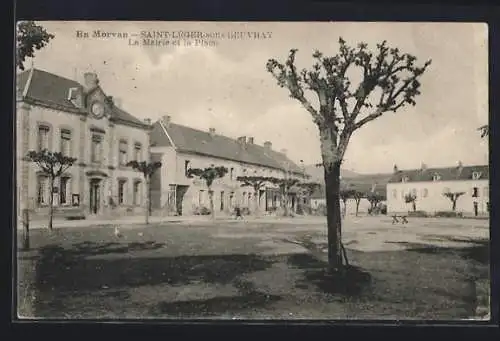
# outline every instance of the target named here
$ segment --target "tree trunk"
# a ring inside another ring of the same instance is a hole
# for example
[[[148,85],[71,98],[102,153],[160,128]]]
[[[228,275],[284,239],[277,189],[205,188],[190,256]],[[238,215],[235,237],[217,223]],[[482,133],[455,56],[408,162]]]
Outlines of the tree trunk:
[[[288,216],[288,200],[286,191],[284,191],[282,197],[283,217],[284,216]]]
[[[455,211],[456,209],[456,200],[452,200],[452,211]]]
[[[256,217],[257,216],[259,215],[259,194],[257,190],[254,194],[254,201],[255,209],[254,207],[255,212],[254,212]]]
[[[359,210],[360,200],[356,200],[356,208],[355,215],[357,218]]]
[[[412,207],[414,212],[416,211],[416,204],[414,200],[412,203]]]
[[[210,205],[211,215],[212,219],[215,219],[214,200],[213,202],[213,191],[209,189],[209,197]]]
[[[50,178],[49,201],[49,220],[48,227],[51,232],[53,229],[53,194],[54,178],[52,177]]]
[[[326,196],[327,216],[328,246],[328,257],[329,269],[334,271],[342,268],[343,263],[342,260],[341,233],[341,221],[340,198],[339,196],[340,192],[340,162],[336,162],[330,167],[324,167],[324,172]]]
[[[150,180],[147,178],[145,182],[146,182],[146,189],[147,193],[146,198],[146,203],[145,222],[147,226],[149,223],[149,219],[151,207],[150,208],[151,203],[150,196]]]

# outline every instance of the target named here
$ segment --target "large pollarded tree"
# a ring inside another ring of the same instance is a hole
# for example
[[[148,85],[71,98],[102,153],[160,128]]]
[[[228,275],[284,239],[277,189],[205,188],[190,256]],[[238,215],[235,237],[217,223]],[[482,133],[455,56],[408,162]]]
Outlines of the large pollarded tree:
[[[274,76],[279,86],[288,89],[290,97],[300,102],[309,113],[319,130],[326,191],[328,238],[328,257],[330,270],[342,270],[343,264],[341,238],[341,221],[339,197],[340,185],[340,167],[350,139],[354,132],[369,122],[374,120],[388,112],[395,112],[407,105],[416,105],[415,99],[420,93],[420,79],[432,61],[427,61],[420,66],[416,64],[417,58],[411,54],[403,53],[397,48],[390,48],[385,40],[370,51],[366,43],[360,43],[355,47],[350,47],[343,39],[339,37],[339,51],[335,56],[329,57],[318,51],[313,52],[314,63],[311,69],[298,70],[295,64],[296,49],[291,49],[286,61],[282,63],[274,59],[268,59],[267,70]],[[359,70],[360,80],[355,86],[354,78],[347,73],[355,69]],[[318,102],[316,107],[306,95],[306,91],[316,95]]]

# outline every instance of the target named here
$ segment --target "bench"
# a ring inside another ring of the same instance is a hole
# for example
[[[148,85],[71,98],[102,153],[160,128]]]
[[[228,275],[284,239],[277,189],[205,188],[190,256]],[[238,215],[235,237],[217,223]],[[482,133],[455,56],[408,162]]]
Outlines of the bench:
[[[393,217],[392,224],[398,223],[399,222],[398,218],[402,219],[401,220],[402,225],[403,224],[407,224],[408,223],[407,216],[403,215],[394,215],[393,214],[392,219]]]

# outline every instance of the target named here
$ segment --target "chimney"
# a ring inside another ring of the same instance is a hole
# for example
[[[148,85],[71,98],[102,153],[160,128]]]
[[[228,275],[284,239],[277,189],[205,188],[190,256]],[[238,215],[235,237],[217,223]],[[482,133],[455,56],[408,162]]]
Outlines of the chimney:
[[[237,140],[240,145],[244,146],[246,143],[246,136],[241,136],[240,138],[239,136]]]
[[[216,132],[215,128],[209,128],[209,132],[211,137],[214,137],[215,136],[215,132]]]
[[[166,129],[167,128],[170,126],[171,120],[171,116],[167,115],[164,116],[162,116],[161,121],[163,125],[164,125]]]
[[[98,86],[99,82],[99,80],[96,73],[90,72],[88,72],[84,74],[84,84],[87,91],[91,90]]]
[[[284,148],[280,150],[281,153],[285,155],[287,154],[287,149],[284,149]]]
[[[272,148],[272,143],[270,141],[266,141],[264,144],[264,146],[267,150],[271,150]]]
[[[396,164],[395,164],[393,168],[393,172],[396,173],[400,172],[399,171],[399,170]]]
[[[122,107],[122,99],[120,98],[113,98],[113,102],[115,106],[121,109]]]
[[[254,144],[254,137],[248,137],[248,139],[247,143],[250,144]]]
[[[421,171],[423,171],[427,170],[427,165],[426,164],[422,162],[421,165]]]

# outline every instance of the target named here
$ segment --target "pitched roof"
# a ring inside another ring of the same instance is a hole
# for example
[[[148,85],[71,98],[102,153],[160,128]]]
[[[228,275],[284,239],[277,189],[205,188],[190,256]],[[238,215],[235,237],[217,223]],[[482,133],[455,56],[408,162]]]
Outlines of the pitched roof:
[[[283,153],[272,150],[256,144],[246,143],[244,147],[237,140],[224,136],[218,134],[212,135],[208,132],[177,124],[171,123],[166,128],[158,120],[153,126],[151,136],[151,143],[155,146],[171,146],[171,142],[165,134],[163,127],[166,129],[174,145],[179,151],[204,155],[225,159],[283,170],[288,169],[291,173],[303,174],[303,170]]]
[[[480,179],[489,179],[489,165],[474,165],[472,166],[433,168],[426,168],[425,170],[419,169],[405,170],[399,171],[393,175],[389,181],[389,183],[395,183],[402,182],[403,177],[407,177],[407,182],[420,182],[433,181],[434,175],[439,175],[439,180],[441,181],[472,180],[474,171],[480,174]]]
[[[341,179],[340,184],[341,190],[354,190],[361,193],[366,194],[372,191],[372,190],[376,193],[385,197],[387,192],[386,187],[387,181],[376,182],[372,182],[368,175],[367,175],[365,180]],[[325,187],[323,183],[322,185],[313,192],[311,198],[316,199],[320,199],[325,198]]]
[[[38,69],[32,69],[24,71],[17,75],[17,85],[24,95],[24,99],[33,100],[42,104],[62,110],[75,111],[79,110],[68,98],[68,90],[71,88],[78,88],[83,90],[83,86],[79,83],[73,80],[69,79]],[[118,121],[144,126],[142,121],[122,109],[114,106],[111,112],[112,118]]]

